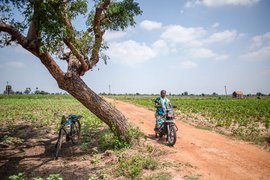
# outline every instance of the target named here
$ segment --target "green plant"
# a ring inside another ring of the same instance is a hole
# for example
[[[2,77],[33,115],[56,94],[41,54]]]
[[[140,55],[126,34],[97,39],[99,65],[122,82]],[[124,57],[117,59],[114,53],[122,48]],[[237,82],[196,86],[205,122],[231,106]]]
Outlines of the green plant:
[[[43,178],[41,177],[34,177],[34,180],[43,180]]]
[[[127,134],[128,139],[128,143],[131,145],[137,144],[138,141],[139,143],[140,137],[141,139],[144,135],[141,130],[137,127],[135,126],[131,126],[131,124],[127,132],[128,136]]]
[[[60,174],[50,174],[48,178],[47,176],[47,180],[63,180],[63,179]]]
[[[94,176],[89,176],[88,180],[97,180],[98,178]]]
[[[100,147],[104,150],[111,149],[115,149],[115,150],[117,149],[128,148],[130,145],[126,142],[117,137],[114,133],[110,132],[112,131],[108,129],[109,130],[107,130],[102,134],[100,139],[99,140]]]
[[[185,180],[198,180],[200,175],[193,175],[195,176],[191,176],[185,177]]]
[[[140,154],[135,155],[130,157],[127,157],[123,155],[120,155],[118,158],[119,165],[118,169],[118,173],[121,175],[123,175],[128,178],[135,178],[139,176],[143,169],[148,169],[153,170],[157,168],[158,163],[152,157],[148,156],[144,156]]]
[[[80,149],[83,151],[87,151],[89,143],[88,142],[84,142],[80,145]]]
[[[16,137],[12,137],[8,135],[6,135],[2,138],[1,142],[2,141],[7,144],[13,144],[18,145],[18,146],[23,144],[24,140],[20,138]]]
[[[95,167],[99,162],[99,159],[97,155],[98,151],[96,147],[92,149],[92,154],[91,165],[92,163]]]
[[[157,174],[156,174],[143,178],[143,180],[171,180],[172,178],[171,174],[169,173],[161,172]]]
[[[105,171],[101,171],[101,178],[104,179],[108,179],[109,177],[109,176]]]
[[[10,180],[24,180],[25,176],[24,178],[24,173],[22,172],[23,173],[18,173],[18,175],[14,175],[10,176],[9,177]]]

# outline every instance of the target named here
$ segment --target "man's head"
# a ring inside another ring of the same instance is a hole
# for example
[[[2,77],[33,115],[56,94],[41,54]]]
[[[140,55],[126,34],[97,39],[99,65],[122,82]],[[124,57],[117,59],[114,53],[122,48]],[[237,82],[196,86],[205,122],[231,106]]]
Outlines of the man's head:
[[[164,98],[166,95],[166,90],[161,90],[161,92],[160,93],[162,98]]]

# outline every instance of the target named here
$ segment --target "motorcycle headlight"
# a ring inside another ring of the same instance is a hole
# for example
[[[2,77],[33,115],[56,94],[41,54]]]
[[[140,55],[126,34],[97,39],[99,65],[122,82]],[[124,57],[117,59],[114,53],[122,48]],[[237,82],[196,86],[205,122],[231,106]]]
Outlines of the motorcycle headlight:
[[[169,111],[167,116],[169,117],[173,117],[173,112],[171,111]]]

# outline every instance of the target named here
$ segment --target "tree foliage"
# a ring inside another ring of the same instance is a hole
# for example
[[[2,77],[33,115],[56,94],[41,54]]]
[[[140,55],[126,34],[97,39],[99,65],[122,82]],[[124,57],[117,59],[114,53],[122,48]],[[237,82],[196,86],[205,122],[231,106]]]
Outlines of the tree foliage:
[[[14,44],[20,44],[25,49],[40,59],[40,60],[57,82],[59,87],[69,93],[82,103],[86,107],[109,126],[119,137],[128,140],[126,133],[128,129],[127,121],[123,114],[114,107],[93,92],[83,81],[80,77],[93,68],[99,61],[100,57],[104,57],[101,52],[107,47],[103,40],[103,36],[106,30],[124,30],[126,27],[135,25],[135,16],[142,13],[138,4],[133,0],[93,0],[91,9],[88,5],[92,4],[86,0],[0,0],[0,44],[2,47]],[[73,24],[81,14],[86,19],[86,27],[82,30],[78,30]],[[63,71],[55,61],[55,57],[66,61],[68,65],[67,71]]]
[[[90,70],[93,66],[90,61],[98,61],[95,59],[100,57],[92,57],[106,47],[107,47],[103,42],[102,36],[106,30],[124,30],[126,27],[135,25],[134,17],[142,13],[138,4],[132,0],[126,0],[120,1],[116,0],[112,1],[108,0],[95,0],[91,4],[86,0],[41,0],[37,1],[33,0],[4,0],[0,2],[0,10],[1,14],[0,19],[0,24],[7,24],[17,29],[20,33],[28,38],[29,44],[34,40],[39,49],[40,53],[45,52],[63,57],[66,50],[69,49],[78,59],[87,63],[88,67],[85,68],[84,71]],[[10,45],[14,42],[17,43],[16,38],[0,29],[0,45],[3,46]],[[84,31],[76,30],[72,23],[80,15],[86,16],[86,26]],[[93,8],[88,6],[93,3]]]

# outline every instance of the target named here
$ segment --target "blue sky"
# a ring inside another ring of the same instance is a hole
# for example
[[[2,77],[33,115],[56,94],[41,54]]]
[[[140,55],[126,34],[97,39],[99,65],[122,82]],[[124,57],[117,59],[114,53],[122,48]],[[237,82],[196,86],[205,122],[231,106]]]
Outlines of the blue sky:
[[[107,66],[101,61],[93,71],[87,73],[82,79],[97,93],[109,91],[110,84],[112,93],[159,93],[161,89],[165,89],[169,92],[178,94],[187,91],[194,94],[213,93],[224,94],[224,88],[226,84],[229,94],[236,90],[241,90],[246,94],[260,92],[270,94],[270,88],[270,1],[266,0],[173,0],[166,1],[161,0],[138,0],[143,13],[141,16],[136,17],[137,27],[131,27],[123,32],[106,32],[105,38],[111,48],[105,53],[110,56]],[[15,90],[24,91],[26,87],[34,88],[51,92],[60,92],[56,82],[37,58],[36,58],[18,46],[16,47],[6,47],[0,49],[0,92],[3,92],[6,82],[8,80]],[[85,25],[81,17],[74,23],[77,28],[84,29]],[[65,71],[65,63],[57,61]]]

